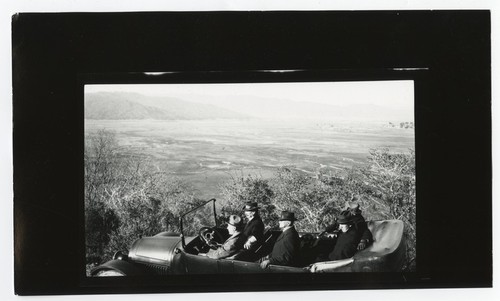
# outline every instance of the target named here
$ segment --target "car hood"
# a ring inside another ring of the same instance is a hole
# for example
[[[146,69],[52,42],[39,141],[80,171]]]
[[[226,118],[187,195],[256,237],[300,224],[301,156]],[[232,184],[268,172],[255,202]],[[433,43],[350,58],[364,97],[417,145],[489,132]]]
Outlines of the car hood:
[[[181,237],[179,236],[154,236],[152,237],[146,237],[136,240],[129,251],[128,256],[130,260],[137,262],[150,264],[165,265],[169,266],[175,253],[175,248],[182,248]],[[186,238],[186,243],[187,243],[194,238]]]

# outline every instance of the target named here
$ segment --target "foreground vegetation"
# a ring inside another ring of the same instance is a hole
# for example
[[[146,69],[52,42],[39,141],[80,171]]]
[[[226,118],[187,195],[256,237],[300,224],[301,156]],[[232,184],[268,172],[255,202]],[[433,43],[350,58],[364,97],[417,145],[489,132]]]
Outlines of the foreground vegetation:
[[[368,157],[368,163],[364,166],[339,171],[319,170],[313,177],[294,170],[292,166],[284,166],[276,170],[275,174],[269,178],[243,174],[222,185],[220,189],[223,196],[220,219],[224,218],[230,214],[240,214],[243,203],[249,200],[258,202],[261,207],[261,214],[266,225],[276,226],[280,210],[293,210],[298,217],[297,228],[301,231],[320,231],[333,222],[334,218],[344,207],[347,200],[357,197],[366,220],[399,219],[404,222],[407,247],[407,257],[406,270],[415,270],[416,258],[416,236],[415,155],[413,150],[403,153],[392,153],[387,149],[372,149]],[[85,145],[85,200],[86,260],[88,268],[109,259],[115,251],[128,249],[135,239],[165,231],[178,232],[178,220],[181,213],[204,201],[196,198],[189,186],[175,178],[167,175],[154,164],[140,157],[122,155],[114,133],[102,130],[87,138]],[[193,231],[201,227],[205,217],[201,216],[185,224]]]

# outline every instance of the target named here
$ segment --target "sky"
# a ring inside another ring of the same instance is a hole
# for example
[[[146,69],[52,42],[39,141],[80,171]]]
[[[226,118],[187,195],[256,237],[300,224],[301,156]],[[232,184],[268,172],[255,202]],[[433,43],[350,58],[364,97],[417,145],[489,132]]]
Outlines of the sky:
[[[228,97],[240,95],[271,98],[301,102],[313,102],[333,105],[364,104],[370,104],[383,106],[391,108],[402,108],[413,109],[414,103],[414,83],[410,80],[403,81],[376,81],[354,82],[329,82],[299,83],[259,83],[237,84],[149,84],[135,85],[131,84],[123,85],[85,85],[85,93],[102,92],[134,92],[150,96],[163,96],[174,97],[188,101],[203,103],[210,99],[208,96]]]

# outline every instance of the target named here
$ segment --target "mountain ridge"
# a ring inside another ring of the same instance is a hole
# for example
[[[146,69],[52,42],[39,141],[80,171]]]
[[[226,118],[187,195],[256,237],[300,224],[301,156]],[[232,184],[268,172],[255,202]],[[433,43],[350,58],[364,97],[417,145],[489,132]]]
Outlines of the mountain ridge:
[[[391,108],[374,104],[359,104],[338,105],[328,104],[311,101],[300,102],[283,99],[262,97],[258,98],[248,95],[241,95],[237,96],[229,96],[225,98],[216,98],[212,97],[206,98],[206,102],[221,107],[238,112],[244,112],[255,117],[266,118],[274,117],[297,118],[337,119],[354,120],[358,119],[363,120],[378,120],[382,121],[391,120],[413,120],[413,114],[411,110],[403,108]],[[231,101],[237,97],[239,101]]]
[[[311,101],[298,102],[285,99],[265,97],[257,97],[249,95],[226,95],[222,96],[206,95],[192,95],[193,101],[188,101],[175,97],[146,96],[135,92],[94,92],[85,94],[85,119],[103,119],[116,120],[139,119],[174,120],[230,119],[267,118],[294,118],[322,120],[351,120],[382,121],[413,121],[413,112],[407,108],[392,108],[374,104],[359,104],[337,105],[328,104]]]
[[[100,120],[106,119],[111,120],[144,119],[169,120],[188,120],[211,119],[221,119],[248,118],[249,116],[209,104],[199,104],[186,101],[171,97],[160,97],[146,96],[138,93],[122,92],[95,92],[86,94],[84,103],[85,107],[85,118]]]

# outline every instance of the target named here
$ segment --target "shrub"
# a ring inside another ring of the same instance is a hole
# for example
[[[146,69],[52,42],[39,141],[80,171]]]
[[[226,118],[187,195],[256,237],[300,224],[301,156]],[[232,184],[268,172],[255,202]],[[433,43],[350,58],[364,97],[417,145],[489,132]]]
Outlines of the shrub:
[[[117,176],[117,171],[121,163],[118,159],[117,154],[118,147],[114,133],[102,130],[93,135],[86,137],[84,153],[85,189],[85,227],[86,257],[88,263],[93,263],[100,262],[106,246],[110,240],[110,233],[116,230],[119,224],[118,218],[106,201],[106,197],[108,189],[112,184]]]
[[[334,217],[340,212],[340,204],[342,201],[336,189],[337,185],[323,181],[324,177],[314,178],[299,171],[293,170],[289,167],[283,167],[278,170],[276,175],[273,179],[273,187],[275,194],[273,201],[277,209],[281,211],[286,210],[294,212],[298,219],[296,223],[298,228],[302,231],[321,231],[328,225],[334,221]]]
[[[259,213],[265,225],[268,224],[275,220],[276,218],[275,206],[271,203],[274,193],[269,183],[269,180],[255,176],[249,175],[246,177],[232,177],[231,181],[221,186],[222,197],[223,195],[221,210],[221,222],[225,222],[225,220],[230,214],[242,215],[242,209],[245,203],[249,201],[258,203],[260,208]]]
[[[201,202],[190,193],[191,189],[176,179],[167,175],[151,162],[133,156],[127,155],[119,148],[115,134],[105,130],[101,130],[87,137],[85,145],[85,215],[86,255],[88,264],[94,264],[110,258],[115,251],[128,249],[133,241],[142,236],[153,235],[163,231],[178,231],[180,213],[185,211]],[[203,224],[205,216],[199,216],[187,224],[189,230]]]
[[[110,206],[120,220],[120,224],[115,231],[111,233],[110,241],[105,250],[104,257],[109,258],[116,250],[128,250],[133,241],[144,236],[151,236],[163,231],[178,232],[179,219],[180,213],[186,211],[198,201],[191,195],[186,192],[190,190],[183,187],[182,183],[160,174],[154,174],[148,176],[142,175],[143,183],[141,186],[131,186],[119,193],[117,192],[114,197],[109,199]]]
[[[387,149],[376,149],[370,151],[369,160],[369,166],[362,170],[363,180],[370,192],[368,196],[373,202],[376,201],[383,209],[391,219],[399,219],[403,221],[405,225],[405,232],[407,247],[407,258],[406,269],[411,270],[415,270],[416,260],[416,186],[415,161],[415,154],[413,149],[410,149],[408,153],[392,153]]]

